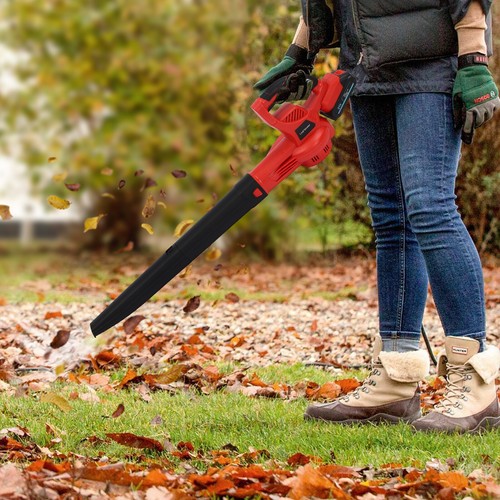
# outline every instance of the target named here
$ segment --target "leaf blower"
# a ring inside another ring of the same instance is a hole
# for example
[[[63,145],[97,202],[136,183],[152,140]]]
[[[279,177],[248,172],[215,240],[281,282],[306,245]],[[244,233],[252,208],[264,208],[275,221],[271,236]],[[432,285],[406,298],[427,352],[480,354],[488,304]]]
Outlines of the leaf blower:
[[[300,166],[313,167],[326,158],[331,151],[334,128],[327,118],[335,120],[340,116],[355,84],[354,76],[339,70],[320,79],[308,76],[314,82],[311,94],[302,105],[285,102],[274,113],[270,112],[286,86],[286,77],[282,77],[270,85],[251,106],[253,110],[265,123],[281,132],[266,156],[252,171],[248,173],[208,212],[179,239],[100,314],[90,324],[94,336],[101,334],[131,314],[155,294],[247,213],[264,199],[268,193]]]

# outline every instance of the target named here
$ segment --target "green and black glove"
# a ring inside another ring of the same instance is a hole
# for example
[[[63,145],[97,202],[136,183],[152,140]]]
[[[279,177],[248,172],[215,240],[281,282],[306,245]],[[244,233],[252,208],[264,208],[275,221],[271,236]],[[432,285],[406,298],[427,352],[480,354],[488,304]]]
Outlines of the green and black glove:
[[[311,73],[314,66],[314,57],[310,57],[307,50],[295,44],[291,44],[284,57],[280,63],[269,70],[254,86],[255,89],[262,91],[278,79],[284,76],[291,76],[286,81],[283,91],[278,98],[277,102],[291,101],[305,99],[308,97],[314,84],[307,78]]]
[[[500,101],[497,87],[489,70],[487,57],[479,53],[463,55],[458,58],[458,70],[453,89],[453,103],[455,126],[462,129],[462,141],[467,144],[472,144],[474,130],[491,118],[496,110],[500,108]]]

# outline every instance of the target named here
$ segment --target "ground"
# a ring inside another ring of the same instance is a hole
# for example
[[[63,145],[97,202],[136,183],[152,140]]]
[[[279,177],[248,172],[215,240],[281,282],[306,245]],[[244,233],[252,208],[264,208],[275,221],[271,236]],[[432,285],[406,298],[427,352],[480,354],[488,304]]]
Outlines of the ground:
[[[121,254],[101,261],[86,255],[26,260],[9,256],[0,266],[6,279],[0,285],[0,461],[0,497],[17,498],[60,497],[64,495],[134,498],[258,497],[325,498],[418,498],[422,496],[493,498],[499,493],[498,483],[500,447],[497,430],[485,436],[414,436],[407,426],[341,429],[302,422],[302,413],[309,400],[328,400],[353,388],[369,367],[371,346],[377,331],[377,319],[374,258],[370,254],[272,266],[261,262],[199,262],[120,325],[94,340],[89,331],[89,323],[152,259]],[[498,344],[500,337],[500,274],[496,263],[485,264],[489,342]],[[423,319],[435,353],[441,350],[444,338],[431,296]],[[442,387],[432,376],[423,387],[422,404],[425,412],[438,398]]]

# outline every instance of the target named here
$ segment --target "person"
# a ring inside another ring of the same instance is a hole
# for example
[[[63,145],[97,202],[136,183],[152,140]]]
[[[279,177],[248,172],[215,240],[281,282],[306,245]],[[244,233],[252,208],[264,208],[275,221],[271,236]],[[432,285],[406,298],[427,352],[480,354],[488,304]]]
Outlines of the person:
[[[375,236],[379,314],[379,335],[375,341],[371,373],[358,389],[329,403],[311,405],[307,409],[304,417],[337,423],[408,422],[419,431],[472,432],[500,426],[500,411],[494,381],[500,367],[500,350],[486,342],[484,285],[480,258],[456,207],[454,188],[462,142],[470,144],[475,129],[490,119],[500,104],[497,88],[487,66],[491,45],[490,0],[410,0],[406,2],[361,0],[302,0],[302,16],[295,36],[282,61],[256,83],[255,88],[262,90],[279,77],[290,75],[290,99],[305,98],[309,88],[301,76],[311,73],[317,52],[323,48],[340,47],[340,69],[352,72],[358,80],[351,99],[354,128]],[[446,378],[443,398],[425,416],[421,415],[418,383],[429,374],[429,356],[418,347],[429,282],[445,335],[445,350],[439,357],[438,374]]]

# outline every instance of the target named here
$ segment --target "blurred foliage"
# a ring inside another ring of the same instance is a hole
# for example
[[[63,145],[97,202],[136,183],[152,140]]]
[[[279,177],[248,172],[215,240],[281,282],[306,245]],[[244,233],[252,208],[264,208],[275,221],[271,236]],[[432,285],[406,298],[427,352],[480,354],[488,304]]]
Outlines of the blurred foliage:
[[[118,248],[147,236],[140,224],[147,222],[141,212],[148,196],[165,203],[167,209],[157,207],[154,217],[173,227],[183,219],[198,218],[265,154],[278,135],[254,117],[249,107],[255,96],[252,85],[268,67],[280,61],[298,24],[300,1],[217,0],[89,0],[83,3],[72,0],[17,0],[0,6],[2,42],[19,56],[12,69],[21,84],[17,92],[0,93],[0,134],[2,146],[31,167],[33,177],[45,194],[63,195],[86,209],[88,217],[106,213],[97,230],[81,236],[87,244]],[[353,221],[368,227],[369,218],[365,200],[364,183],[359,169],[350,113],[346,112],[337,123],[333,154],[318,168],[301,170],[283,183],[265,202],[239,222],[228,235],[234,248],[253,248],[266,257],[279,258],[295,250],[290,230],[299,219],[308,218],[323,246],[327,246],[332,222]],[[485,251],[500,248],[498,173],[500,144],[496,126],[490,125],[478,131],[473,147],[465,149],[458,186],[461,210],[478,246]],[[82,190],[72,194],[49,180],[54,168],[68,172],[67,182],[82,184]],[[336,67],[336,53],[322,51],[315,70],[318,76]],[[186,178],[173,177],[173,170],[185,170]],[[49,156],[58,158],[48,165]],[[493,65],[498,75],[500,64]]]

